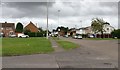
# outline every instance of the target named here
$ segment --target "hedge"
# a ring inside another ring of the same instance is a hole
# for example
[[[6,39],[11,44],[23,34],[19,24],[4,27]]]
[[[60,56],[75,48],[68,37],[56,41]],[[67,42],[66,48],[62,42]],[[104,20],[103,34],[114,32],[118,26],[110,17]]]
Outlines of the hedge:
[[[112,32],[111,33],[113,37],[116,37],[120,39],[120,29],[116,30],[115,30]]]
[[[28,32],[28,35],[31,37],[43,37],[44,34],[41,32]]]

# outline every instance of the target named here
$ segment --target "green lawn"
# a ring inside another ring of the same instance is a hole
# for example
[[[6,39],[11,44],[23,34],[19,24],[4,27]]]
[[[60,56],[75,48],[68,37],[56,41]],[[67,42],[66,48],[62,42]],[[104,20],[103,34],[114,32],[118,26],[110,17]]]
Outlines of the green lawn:
[[[61,39],[59,39],[55,37],[53,37],[56,42],[57,40],[57,42],[60,46],[66,50],[67,50],[73,49],[78,47],[80,46],[76,44],[68,41],[65,41]]]
[[[48,53],[54,51],[54,50],[51,45],[50,41],[45,38],[3,38],[2,41],[2,56],[7,56],[22,55],[34,54],[43,53]]]
[[[107,38],[85,38],[88,40],[117,40],[119,39]]]

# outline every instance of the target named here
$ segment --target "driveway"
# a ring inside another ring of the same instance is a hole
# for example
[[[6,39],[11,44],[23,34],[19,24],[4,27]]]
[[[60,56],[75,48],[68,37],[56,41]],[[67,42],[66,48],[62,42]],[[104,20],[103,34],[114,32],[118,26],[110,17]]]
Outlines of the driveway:
[[[62,39],[77,43],[78,45],[79,43],[80,47],[72,50],[59,52],[55,52],[48,54],[38,54],[32,55],[18,56],[8,57],[4,57],[2,58],[3,68],[114,68],[118,67],[118,50],[117,41],[113,40],[102,40],[98,41],[94,40],[80,40],[68,38],[62,38]]]

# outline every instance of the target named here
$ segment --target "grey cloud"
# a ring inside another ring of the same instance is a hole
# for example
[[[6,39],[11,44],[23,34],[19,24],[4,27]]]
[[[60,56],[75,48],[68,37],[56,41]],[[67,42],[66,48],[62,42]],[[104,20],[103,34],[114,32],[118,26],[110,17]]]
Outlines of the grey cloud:
[[[118,2],[100,2],[99,4],[102,6],[115,7],[119,6],[118,5]]]
[[[108,17],[113,18],[117,16],[117,3],[111,2],[59,2],[61,3],[54,2],[50,2],[49,9],[49,19],[50,19],[55,22],[50,22],[53,23],[54,23],[55,26],[59,25],[57,24],[58,20],[58,12],[59,8],[61,10],[59,14],[60,14],[61,25],[65,25],[65,23],[67,27],[67,24],[72,27],[72,26],[77,24],[81,22],[77,21],[78,20],[80,20],[85,19],[83,23],[89,23],[87,24],[91,23],[87,20],[91,20],[92,18],[99,17],[106,17],[104,18]],[[13,3],[9,2],[11,3],[6,3],[5,6],[4,4],[2,8],[3,14],[1,15],[6,16],[12,16],[12,18],[24,18],[22,17],[29,18],[35,18],[40,19],[40,22],[41,23],[43,23],[43,21],[41,21],[41,20],[45,19],[46,21],[46,2],[22,2],[18,3],[20,2]],[[86,18],[84,17],[90,17],[88,18],[84,19]],[[66,19],[68,18],[69,20]],[[74,16],[74,20],[73,18]],[[44,23],[46,23],[45,21]],[[71,25],[72,24],[74,25]]]
[[[9,14],[13,15],[12,18],[16,18],[29,17],[45,17],[46,13],[46,10],[47,2],[5,2],[5,5],[3,5],[3,10],[2,8],[3,13],[3,17],[5,15],[11,15]],[[48,5],[49,7],[53,7],[51,6],[55,3],[53,2],[49,2]],[[10,10],[11,9],[8,10],[5,8],[13,8]],[[18,12],[15,11],[16,9],[17,11]],[[8,12],[9,11],[11,12]]]
[[[41,6],[47,6],[47,2],[5,2],[7,6],[11,7],[24,8],[28,8],[33,7],[33,8]],[[50,2],[48,4],[50,8],[54,3],[55,2]]]

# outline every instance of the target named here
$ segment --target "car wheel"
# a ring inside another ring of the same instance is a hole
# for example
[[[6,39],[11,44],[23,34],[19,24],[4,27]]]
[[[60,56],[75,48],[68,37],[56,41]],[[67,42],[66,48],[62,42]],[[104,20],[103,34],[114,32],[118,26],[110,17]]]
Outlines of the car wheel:
[[[18,38],[23,38],[21,36]]]

